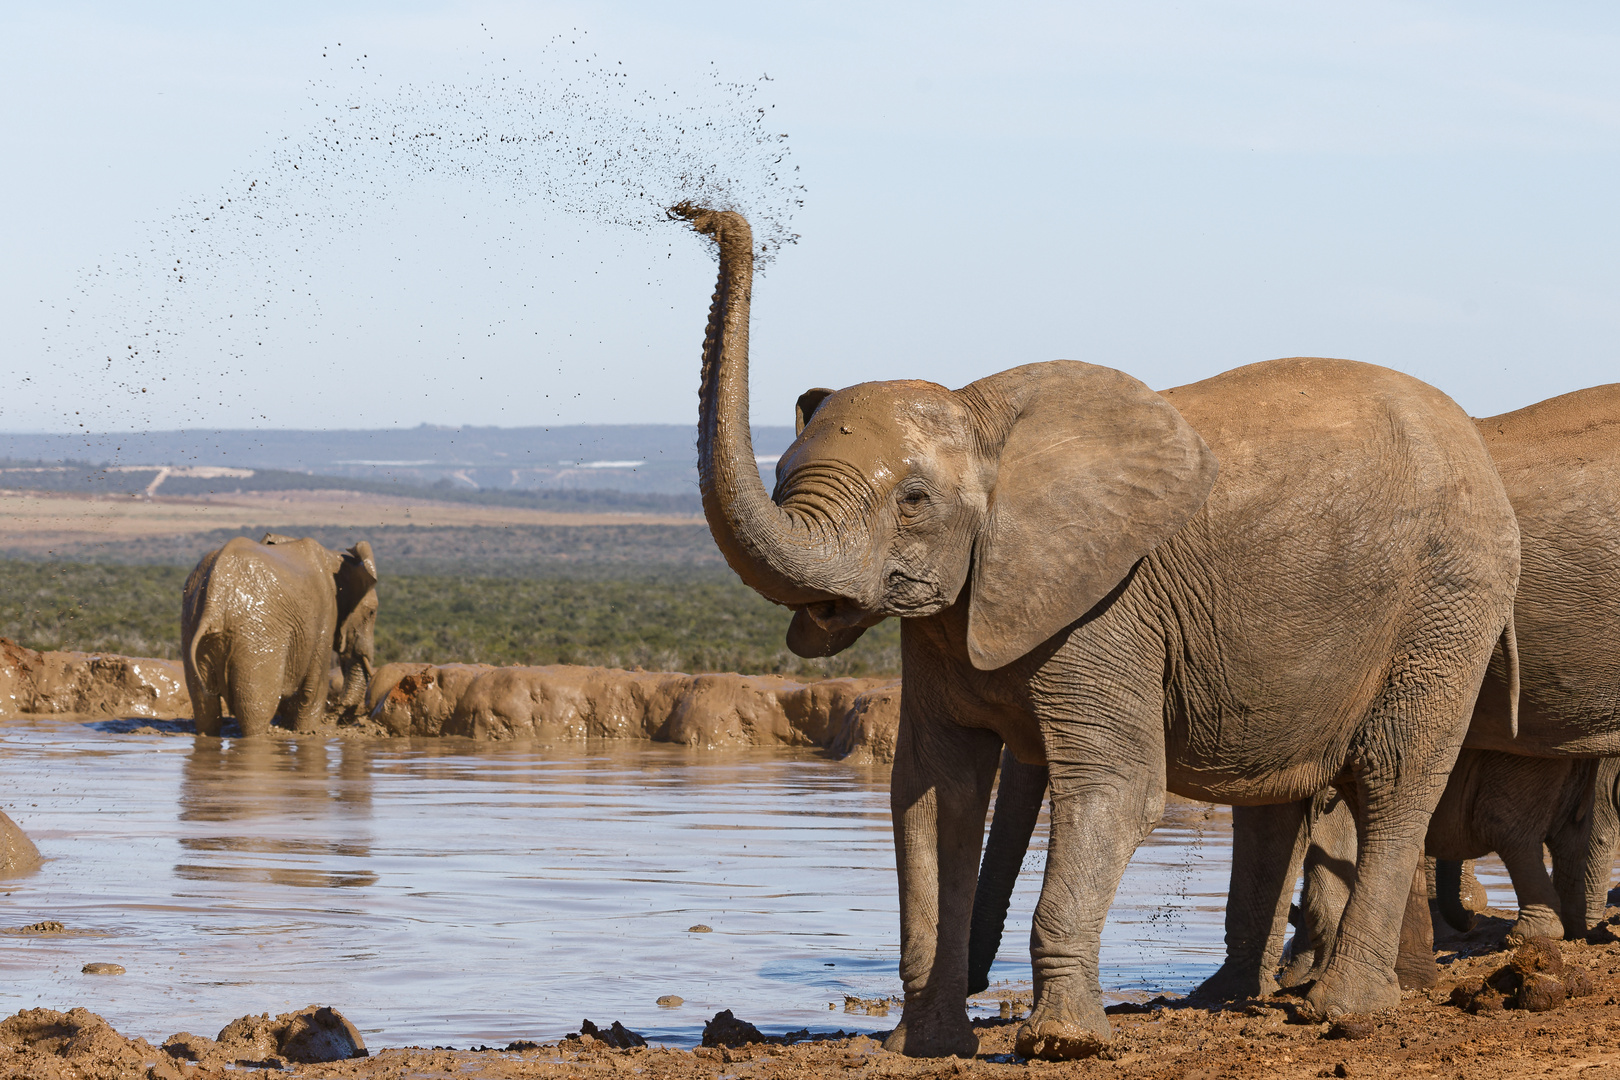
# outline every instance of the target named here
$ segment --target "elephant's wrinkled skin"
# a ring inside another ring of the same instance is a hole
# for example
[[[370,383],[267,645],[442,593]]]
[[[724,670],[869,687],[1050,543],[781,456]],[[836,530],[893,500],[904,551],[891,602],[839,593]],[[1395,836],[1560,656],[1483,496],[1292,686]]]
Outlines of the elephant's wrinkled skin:
[[[1459,747],[1492,648],[1507,626],[1517,568],[1517,531],[1499,481],[1467,416],[1434,388],[1389,370],[1340,360],[1290,359],[1251,366],[1159,395],[1116,370],[1063,361],[1013,368],[954,392],[925,381],[870,383],[800,398],[801,433],[779,463],[774,496],[759,483],[748,432],[747,337],[753,256],[750,230],[739,214],[676,208],[718,242],[720,269],[704,350],[698,442],[702,497],[712,533],[735,572],[764,596],[795,609],[788,644],[801,655],[832,655],[884,617],[902,617],[903,692],[892,789],[900,894],[905,1015],[886,1045],[913,1055],[969,1054],[977,1046],[964,1007],[970,915],[988,797],[1003,743],[1022,761],[1048,764],[1054,801],[1048,870],[1032,933],[1036,1004],[1018,1037],[1019,1053],[1062,1058],[1096,1051],[1110,1035],[1097,981],[1098,937],[1126,861],[1161,814],[1165,790],[1226,803],[1294,802],[1352,776],[1364,796],[1367,837],[1335,957],[1311,994],[1321,1010],[1363,1012],[1396,1004],[1395,940],[1423,829]]]
[[[329,673],[334,651],[345,681],[337,706],[351,709],[363,703],[373,663],[373,637],[377,612],[376,569],[370,545],[363,541],[344,553],[330,551],[314,541],[268,534],[260,544],[239,536],[204,556],[185,582],[182,612],[183,661],[198,734],[219,735],[222,697],[246,736],[263,735],[280,712],[300,732],[320,725],[327,707]]]
[[[1513,615],[1518,647],[1517,672],[1510,671],[1503,652],[1493,658],[1465,741],[1468,747],[1542,758],[1620,755],[1620,513],[1620,383],[1570,393],[1513,412],[1475,422],[1496,465],[1516,514],[1521,534],[1522,564]],[[1228,911],[1228,959],[1222,970],[1200,989],[1209,997],[1233,997],[1263,993],[1274,987],[1270,972],[1280,952],[1292,875],[1281,870],[1289,855],[1280,837],[1293,823],[1234,814],[1234,845],[1265,848],[1256,862],[1234,868]],[[1606,879],[1612,863],[1613,830],[1593,829],[1593,845],[1610,844],[1585,861]],[[1587,921],[1602,917],[1602,907],[1589,898],[1599,887],[1589,883]],[[1510,704],[1516,689],[1518,705],[1516,722]],[[1563,914],[1573,923],[1575,914],[1566,903]]]

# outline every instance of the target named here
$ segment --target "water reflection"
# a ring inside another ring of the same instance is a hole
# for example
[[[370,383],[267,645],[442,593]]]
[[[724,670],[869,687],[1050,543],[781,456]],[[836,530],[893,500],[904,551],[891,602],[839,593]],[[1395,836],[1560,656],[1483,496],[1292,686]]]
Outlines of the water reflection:
[[[773,752],[709,753],[667,746],[486,744],[448,740],[372,743],[304,739],[192,740],[47,722],[0,728],[0,796],[51,861],[0,899],[0,925],[20,925],[51,917],[100,935],[68,939],[0,937],[0,1014],[24,1007],[88,1005],[129,1033],[158,1038],[180,1028],[210,1033],[239,1015],[328,1003],[342,1007],[376,1045],[497,1043],[576,1030],[581,1016],[620,1020],[655,1039],[690,1044],[713,1012],[730,1007],[765,1028],[887,1029],[894,1019],[843,1012],[844,995],[878,999],[897,993],[898,919],[886,770]],[[1226,813],[1178,803],[1129,868],[1104,936],[1102,982],[1114,990],[1184,990],[1218,964],[1229,839]],[[1038,843],[1026,865],[993,979],[1028,979],[1027,936],[1045,857]],[[119,980],[79,976],[83,963],[106,960],[129,969]],[[655,1006],[664,993],[687,999],[677,1010]]]

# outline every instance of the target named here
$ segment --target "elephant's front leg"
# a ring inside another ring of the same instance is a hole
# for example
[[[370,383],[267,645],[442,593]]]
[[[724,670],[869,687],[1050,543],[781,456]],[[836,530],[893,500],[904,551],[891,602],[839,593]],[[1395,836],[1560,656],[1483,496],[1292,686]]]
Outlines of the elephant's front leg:
[[[1128,746],[1115,746],[1112,753],[1075,752],[1074,740],[1045,731],[1049,761],[1051,834],[1042,892],[1034,915],[1031,942],[1035,987],[1035,1007],[1017,1035],[1016,1049],[1021,1056],[1060,1059],[1088,1056],[1101,1050],[1112,1033],[1103,1009],[1098,972],[1100,937],[1108,910],[1130,857],[1162,815],[1165,789],[1164,745],[1144,732]]]
[[[901,975],[906,995],[902,1020],[885,1042],[885,1049],[919,1057],[974,1056],[979,1042],[967,1018],[968,938],[985,818],[1000,749],[1000,738],[988,731],[961,728],[944,720],[926,721],[908,714],[903,700],[891,789],[901,913]]]

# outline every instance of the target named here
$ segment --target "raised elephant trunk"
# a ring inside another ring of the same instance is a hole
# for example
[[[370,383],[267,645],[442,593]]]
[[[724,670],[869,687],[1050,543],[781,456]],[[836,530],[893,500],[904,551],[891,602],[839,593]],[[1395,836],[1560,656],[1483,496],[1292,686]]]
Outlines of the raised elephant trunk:
[[[838,539],[826,525],[773,503],[760,480],[749,429],[748,340],[754,258],[751,229],[745,218],[736,212],[711,210],[684,203],[671,208],[672,215],[689,219],[696,231],[714,237],[718,246],[719,270],[703,347],[698,442],[700,488],[706,519],[717,544],[730,566],[746,584],[778,604],[799,607],[836,597]]]

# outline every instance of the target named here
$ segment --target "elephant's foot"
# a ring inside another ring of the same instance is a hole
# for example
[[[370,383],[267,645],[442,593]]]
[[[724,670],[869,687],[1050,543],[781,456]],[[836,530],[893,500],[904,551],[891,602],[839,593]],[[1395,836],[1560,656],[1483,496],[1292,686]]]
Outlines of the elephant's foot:
[[[1276,981],[1280,989],[1297,987],[1311,980],[1316,973],[1315,954],[1306,950],[1298,953],[1290,953],[1284,957],[1282,968]]]
[[[898,1026],[884,1041],[884,1049],[913,1057],[956,1057],[971,1059],[978,1053],[979,1040],[969,1022],[965,1008],[926,1011],[917,1007],[907,1007]]]
[[[1559,915],[1548,906],[1537,904],[1529,904],[1521,908],[1518,918],[1508,933],[1506,940],[1509,945],[1518,945],[1533,937],[1545,937],[1557,940],[1565,937],[1565,927]]]
[[[1047,1060],[1071,1060],[1094,1056],[1106,1048],[1111,1040],[1111,1029],[1100,1002],[1091,1001],[1081,1010],[1053,1008],[1039,1003],[1028,1019],[1021,1025],[1016,1038],[1015,1052],[1023,1057]]]
[[[1331,962],[1305,995],[1306,1008],[1326,1020],[1343,1015],[1365,1015],[1397,1008],[1401,999],[1401,988],[1393,972],[1371,969],[1367,965],[1335,964]]]
[[[1235,963],[1229,959],[1189,994],[1187,1001],[1194,1003],[1215,1003],[1268,996],[1278,990],[1278,982],[1270,973],[1257,970],[1253,965]]]

